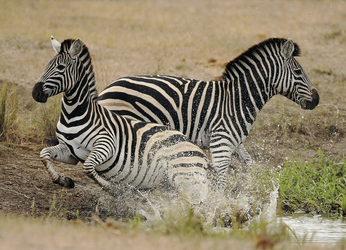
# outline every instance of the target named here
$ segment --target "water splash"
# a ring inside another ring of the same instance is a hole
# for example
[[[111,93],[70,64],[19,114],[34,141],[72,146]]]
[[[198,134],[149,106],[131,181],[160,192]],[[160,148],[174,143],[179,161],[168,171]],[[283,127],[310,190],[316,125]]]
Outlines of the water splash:
[[[252,222],[262,220],[269,222],[275,220],[278,192],[279,188],[276,171],[265,165],[259,165],[254,167],[249,173],[241,173],[231,170],[228,175],[228,185],[225,194],[215,191],[215,183],[210,180],[208,198],[200,205],[191,207],[174,189],[168,190],[157,189],[145,191],[134,188],[127,185],[118,185],[112,192],[111,196],[106,194],[100,198],[100,213],[107,217],[111,216],[119,220],[128,221],[128,219],[137,217],[141,218],[145,227],[150,228],[156,228],[161,227],[165,223],[170,223],[172,228],[172,222],[177,227],[187,223],[186,220],[191,220],[191,211],[201,224],[204,229],[229,231],[234,225],[246,229]]]
[[[263,217],[265,222],[270,222],[275,220],[276,218],[277,201],[278,197],[279,184],[274,182],[272,179],[273,189],[273,191],[271,191],[269,197],[269,201],[265,206],[263,210]]]

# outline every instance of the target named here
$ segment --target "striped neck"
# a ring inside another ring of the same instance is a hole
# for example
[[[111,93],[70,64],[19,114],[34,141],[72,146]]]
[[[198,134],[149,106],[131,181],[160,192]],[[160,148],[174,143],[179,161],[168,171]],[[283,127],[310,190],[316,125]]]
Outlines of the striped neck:
[[[89,90],[92,100],[96,100],[98,94],[97,90],[96,85],[95,75],[93,70],[92,59],[88,49],[86,45],[84,43],[83,45],[83,49],[79,57],[88,75],[88,80],[87,78]],[[68,39],[63,41],[61,45],[61,49],[60,53],[67,53],[70,48],[72,44],[75,40],[73,39]]]
[[[254,119],[263,107],[273,96],[277,94],[277,90],[276,86],[283,80],[283,76],[282,72],[284,60],[280,54],[280,46],[287,40],[274,38],[276,39],[270,39],[252,47],[248,50],[227,64],[221,81],[223,81],[230,94],[230,100],[238,100],[239,108],[242,113],[248,114],[247,118],[248,122],[254,122]]]
[[[65,92],[63,96],[62,110],[65,115],[69,117],[77,117],[85,113],[95,102],[91,93],[90,92],[89,84],[90,78],[90,72],[87,72],[81,62],[79,60],[77,67],[78,76],[77,77],[76,82],[71,89]]]

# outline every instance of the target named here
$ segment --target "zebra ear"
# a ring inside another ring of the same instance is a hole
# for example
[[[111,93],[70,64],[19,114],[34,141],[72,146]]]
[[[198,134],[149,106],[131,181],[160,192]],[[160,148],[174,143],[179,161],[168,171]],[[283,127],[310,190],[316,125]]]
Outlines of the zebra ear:
[[[284,59],[290,58],[293,54],[295,47],[294,48],[294,44],[289,38],[283,45],[281,50],[281,54],[286,58]]]
[[[57,52],[55,53],[59,53],[61,48],[61,44],[52,36],[51,37],[51,41],[53,49]]]
[[[75,57],[81,53],[83,46],[83,44],[80,38],[79,38],[75,40],[71,46],[70,50],[69,51],[69,55],[70,53],[71,57]]]

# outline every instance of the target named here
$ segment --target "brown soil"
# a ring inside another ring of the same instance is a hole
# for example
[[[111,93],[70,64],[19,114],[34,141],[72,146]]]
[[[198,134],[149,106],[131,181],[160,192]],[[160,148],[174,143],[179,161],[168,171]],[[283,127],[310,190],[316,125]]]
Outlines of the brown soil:
[[[90,181],[88,182],[79,171],[75,171],[70,167],[64,169],[63,172],[69,175],[78,183],[74,189],[66,190],[57,185],[53,184],[48,173],[39,159],[39,149],[36,145],[35,149],[18,147],[13,150],[2,155],[0,161],[1,168],[0,169],[0,208],[2,212],[27,215],[42,216],[46,216],[49,214],[56,215],[64,210],[68,219],[76,218],[76,211],[79,210],[82,217],[88,217],[96,206],[98,197],[92,192],[86,192],[85,188],[80,188],[82,185],[86,187],[90,185]],[[56,168],[59,172],[62,164],[56,164]],[[64,207],[58,208],[54,207],[54,203]]]

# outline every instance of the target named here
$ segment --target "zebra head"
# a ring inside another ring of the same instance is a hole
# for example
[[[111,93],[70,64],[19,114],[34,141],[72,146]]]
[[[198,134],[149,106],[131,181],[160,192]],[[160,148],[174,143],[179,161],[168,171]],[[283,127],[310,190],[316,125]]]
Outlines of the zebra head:
[[[49,97],[56,95],[62,92],[67,92],[73,88],[78,76],[77,73],[77,63],[76,63],[78,55],[82,52],[83,44],[80,39],[74,40],[69,39],[64,41],[61,45],[52,35],[51,39],[53,48],[57,53],[48,63],[44,72],[34,87],[32,93],[33,98],[38,102],[45,103]]]
[[[301,66],[294,57],[299,56],[300,52],[298,45],[294,43],[289,39],[283,42],[281,47],[280,52],[282,59],[282,64],[283,70],[281,75],[274,83],[277,93],[285,96],[300,105],[302,109],[312,110],[318,105],[319,101],[319,97],[318,93],[316,89],[306,74]]]

